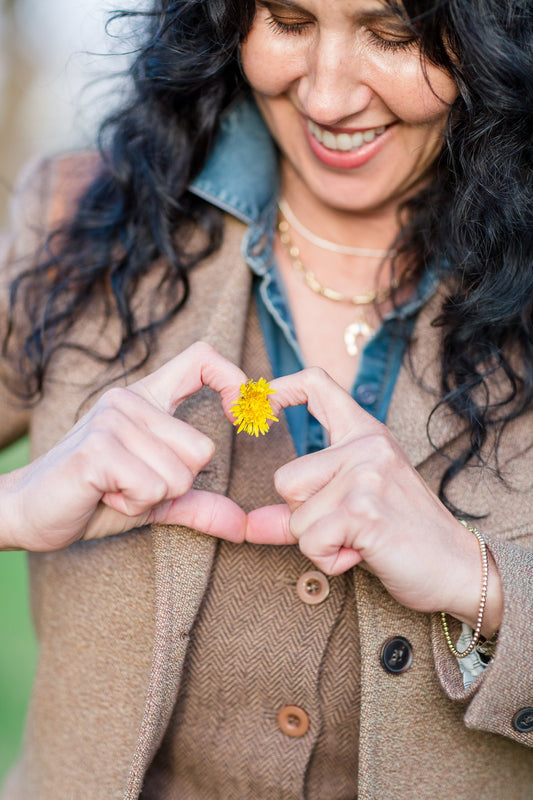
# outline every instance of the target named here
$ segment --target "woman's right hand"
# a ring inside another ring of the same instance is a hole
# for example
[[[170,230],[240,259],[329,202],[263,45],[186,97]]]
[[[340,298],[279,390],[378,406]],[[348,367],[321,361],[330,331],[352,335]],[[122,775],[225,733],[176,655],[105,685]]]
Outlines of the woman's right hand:
[[[239,396],[239,386],[247,379],[243,372],[205,343],[196,343],[149,376],[125,388],[114,388],[105,393],[88,414],[82,418],[60,443],[49,452],[29,465],[0,478],[0,550],[25,549],[36,551],[54,551],[77,541],[105,537],[153,522],[164,522],[170,514],[173,521],[216,535],[233,528],[237,536],[246,528],[246,514],[227,497],[192,489],[194,479],[213,457],[214,444],[207,436],[172,415],[185,398],[208,386],[219,393],[227,418],[233,421],[230,409]]]

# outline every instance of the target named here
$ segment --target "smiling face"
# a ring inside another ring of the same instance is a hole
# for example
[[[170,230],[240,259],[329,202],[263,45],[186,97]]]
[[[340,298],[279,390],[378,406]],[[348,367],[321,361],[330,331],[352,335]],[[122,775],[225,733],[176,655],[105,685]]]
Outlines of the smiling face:
[[[255,22],[242,46],[242,66],[263,115],[281,151],[284,191],[292,198],[299,197],[341,210],[359,213],[370,213],[385,209],[392,211],[420,182],[440,151],[449,108],[457,95],[456,85],[448,74],[431,63],[421,64],[419,45],[407,23],[382,0],[258,0]]]

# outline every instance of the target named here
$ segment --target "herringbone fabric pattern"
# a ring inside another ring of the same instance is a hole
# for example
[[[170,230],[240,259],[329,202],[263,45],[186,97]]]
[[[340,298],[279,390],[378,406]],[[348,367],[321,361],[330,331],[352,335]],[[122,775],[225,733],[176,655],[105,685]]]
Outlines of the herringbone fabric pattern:
[[[302,798],[328,800],[353,800],[357,790],[357,760],[359,705],[358,633],[351,573],[330,579],[330,595],[321,605],[306,605],[296,594],[298,576],[314,567],[295,547],[273,548],[220,542],[210,585],[193,630],[179,698],[169,729],[145,782],[143,800],[216,800],[248,800],[296,800]],[[294,456],[288,429],[283,421],[260,440],[242,436],[235,438],[230,489],[231,498],[247,509],[279,501],[271,480],[276,467]],[[253,377],[269,376],[269,368],[255,314],[252,310],[246,341],[243,369]],[[280,731],[276,715],[283,705],[299,705],[311,718],[307,735],[293,740]]]
[[[347,589],[343,605],[329,642],[319,677],[319,688],[322,713],[322,727],[308,768],[305,791],[305,800],[354,800],[357,794],[359,733],[359,718],[361,705],[359,631],[353,584],[358,571],[350,571],[346,576]]]

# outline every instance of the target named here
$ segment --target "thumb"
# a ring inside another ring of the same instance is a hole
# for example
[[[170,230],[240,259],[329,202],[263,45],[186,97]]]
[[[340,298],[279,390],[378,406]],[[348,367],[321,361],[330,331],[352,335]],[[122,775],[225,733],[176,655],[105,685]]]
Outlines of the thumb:
[[[280,545],[292,545],[297,543],[297,539],[290,533],[290,520],[291,512],[286,504],[281,504],[261,507],[250,512],[247,517],[246,540],[251,543],[257,544]]]

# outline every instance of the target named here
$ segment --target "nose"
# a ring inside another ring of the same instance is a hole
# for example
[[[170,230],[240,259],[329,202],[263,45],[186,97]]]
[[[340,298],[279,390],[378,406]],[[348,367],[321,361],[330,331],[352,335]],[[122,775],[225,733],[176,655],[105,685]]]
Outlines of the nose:
[[[322,36],[318,42],[312,44],[306,55],[305,65],[299,78],[297,92],[300,105],[303,111],[316,122],[323,125],[335,125],[363,111],[369,104],[374,94],[365,80],[361,56],[354,50],[353,41],[345,42],[334,36]]]

